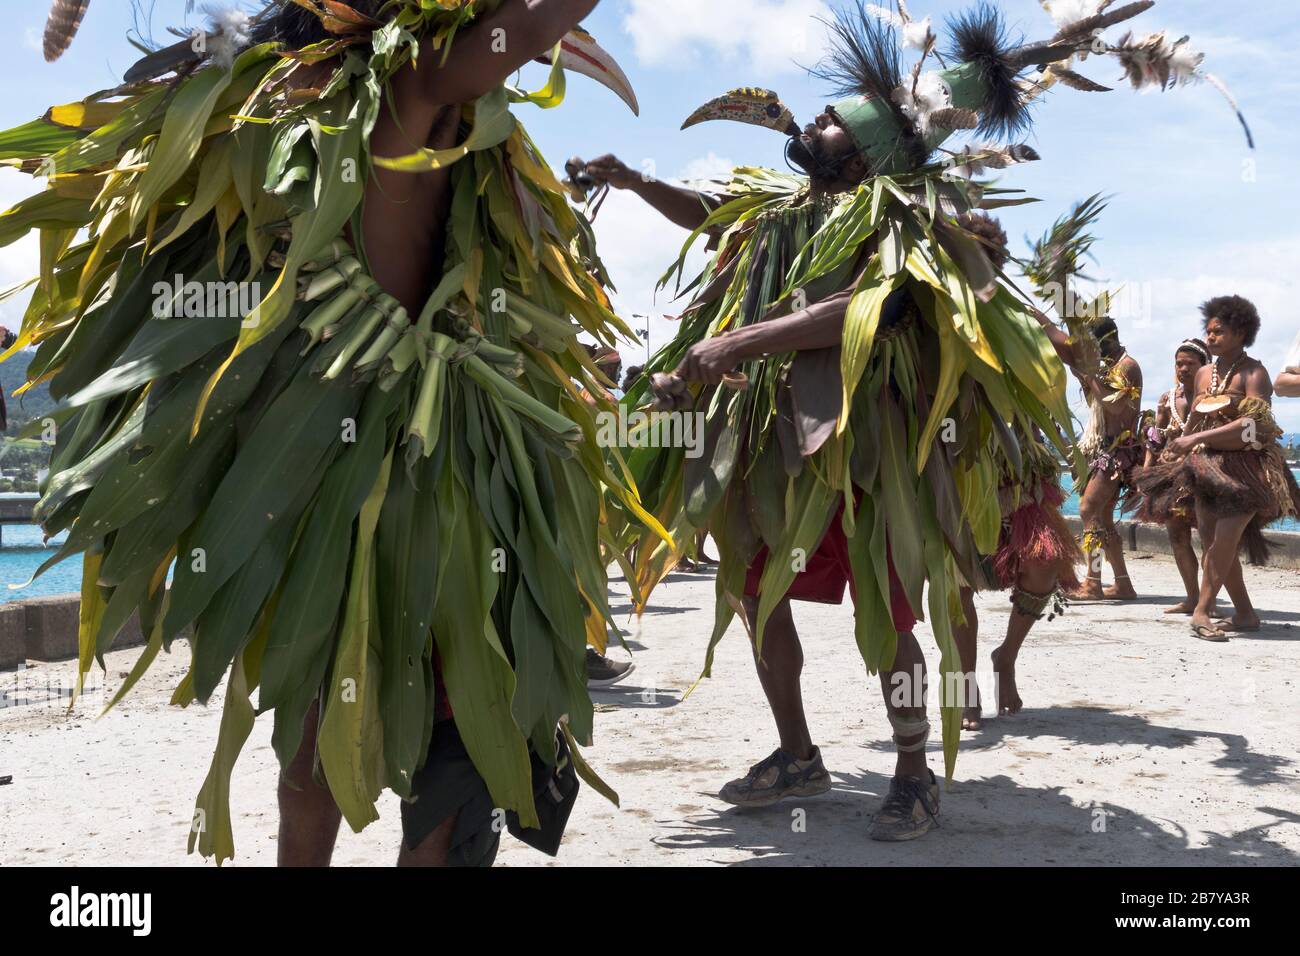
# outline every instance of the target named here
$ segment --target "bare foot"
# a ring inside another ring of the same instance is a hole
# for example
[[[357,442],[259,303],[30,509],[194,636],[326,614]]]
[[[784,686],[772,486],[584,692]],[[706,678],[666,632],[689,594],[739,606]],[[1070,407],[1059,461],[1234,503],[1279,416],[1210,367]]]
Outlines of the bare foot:
[[[976,698],[973,704],[964,708],[962,713],[961,730],[977,731],[982,728],[982,705],[977,688],[976,693]]]
[[[1224,632],[1251,632],[1260,630],[1263,621],[1253,612],[1247,615],[1236,614],[1229,620],[1219,621],[1216,625],[1217,629]]]
[[[1103,589],[1099,581],[1090,580],[1076,588],[1065,593],[1068,600],[1078,602],[1103,600],[1105,596]]]
[[[1163,613],[1168,614],[1177,614],[1190,615],[1194,613],[1196,600],[1188,599],[1165,610]]]
[[[1016,684],[1014,660],[1008,659],[1004,661],[1000,648],[993,651],[991,657],[997,681],[998,690],[997,701],[999,715],[1013,715],[1019,713],[1023,706]]]
[[[1122,583],[1118,582],[1114,585],[1103,589],[1103,594],[1107,599],[1123,601],[1132,601],[1137,599],[1138,595],[1130,582],[1126,581]]]

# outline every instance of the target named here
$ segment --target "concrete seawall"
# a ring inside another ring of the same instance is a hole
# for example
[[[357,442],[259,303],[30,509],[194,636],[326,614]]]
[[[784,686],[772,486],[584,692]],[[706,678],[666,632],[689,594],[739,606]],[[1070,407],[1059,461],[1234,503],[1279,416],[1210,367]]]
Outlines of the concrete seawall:
[[[1117,529],[1125,546],[1126,551],[1162,554],[1172,554],[1167,534],[1163,526],[1127,520],[1116,522]],[[1268,567],[1300,569],[1300,533],[1265,531],[1265,537],[1272,549]],[[1082,521],[1076,516],[1067,516],[1066,521],[1076,534],[1082,533]],[[1193,531],[1193,543],[1199,553],[1201,549],[1200,533]]]
[[[77,659],[80,596],[77,592],[10,603],[0,605],[0,671],[22,667],[26,661],[46,662]],[[113,645],[114,650],[144,645],[145,641],[140,628],[138,616],[133,616],[117,637]]]
[[[45,662],[71,660],[78,656],[79,594],[72,593],[0,605],[0,670],[19,668],[27,661]],[[1172,554],[1165,529],[1161,526],[1125,520],[1116,524],[1127,551],[1160,554]],[[1272,532],[1265,534],[1272,547],[1271,567],[1300,570],[1300,532]],[[140,646],[145,643],[137,616],[133,616],[114,642],[113,650]],[[1067,522],[1077,535],[1082,531],[1080,518],[1067,516]],[[1200,550],[1199,535],[1194,534],[1194,545]]]

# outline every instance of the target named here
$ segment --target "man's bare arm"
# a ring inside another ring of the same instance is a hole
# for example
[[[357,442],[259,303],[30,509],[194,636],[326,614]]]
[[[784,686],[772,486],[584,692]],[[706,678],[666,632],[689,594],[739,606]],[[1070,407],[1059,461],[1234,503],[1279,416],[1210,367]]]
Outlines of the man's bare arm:
[[[1293,370],[1289,369],[1278,375],[1275,384],[1276,395],[1288,398],[1300,398],[1300,370]]]
[[[1033,312],[1040,325],[1063,363],[1072,369],[1076,367],[1077,357],[1068,335],[1053,323],[1046,314],[1034,308]]]
[[[676,374],[689,381],[699,381],[709,384],[718,384],[724,375],[745,361],[769,355],[837,346],[841,344],[844,322],[854,289],[850,288],[791,315],[763,321],[698,343],[689,350]]]
[[[499,86],[524,65],[548,52],[596,7],[600,0],[504,0],[498,10],[480,19],[455,38],[446,62],[442,63],[442,51],[434,50],[430,41],[426,41],[421,50],[418,72],[422,78],[425,97],[431,105],[445,105],[472,102]]]
[[[598,184],[608,184],[616,189],[632,191],[667,219],[680,227],[693,231],[701,227],[710,213],[720,205],[719,198],[685,188],[674,186],[632,170],[615,156],[609,154],[590,161],[586,166],[586,170]]]

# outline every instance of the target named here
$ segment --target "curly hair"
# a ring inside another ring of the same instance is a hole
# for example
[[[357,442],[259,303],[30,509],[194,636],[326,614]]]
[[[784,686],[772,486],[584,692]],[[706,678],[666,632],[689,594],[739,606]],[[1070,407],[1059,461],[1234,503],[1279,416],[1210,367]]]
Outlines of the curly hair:
[[[1255,343],[1261,322],[1256,306],[1248,300],[1240,296],[1232,295],[1213,298],[1201,305],[1203,320],[1203,328],[1208,329],[1209,322],[1216,318],[1231,331],[1241,336],[1244,347],[1250,347]]]
[[[984,213],[963,213],[956,218],[957,225],[976,238],[996,269],[1002,269],[1009,260],[1008,236],[1000,224],[999,220]]]
[[[273,0],[281,6],[279,10],[260,22],[253,32],[253,43],[280,42],[290,49],[297,49],[333,38],[332,34],[325,30],[319,17],[311,11],[288,0]],[[350,0],[348,5],[363,16],[377,17],[387,0]]]
[[[1107,316],[1093,326],[1092,331],[1098,342],[1105,348],[1117,351],[1120,347],[1119,330],[1116,322]]]

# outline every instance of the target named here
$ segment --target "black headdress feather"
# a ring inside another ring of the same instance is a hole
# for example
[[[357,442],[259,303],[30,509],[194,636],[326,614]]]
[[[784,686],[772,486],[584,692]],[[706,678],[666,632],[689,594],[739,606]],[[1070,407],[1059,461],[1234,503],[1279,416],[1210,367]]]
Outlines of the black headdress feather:
[[[950,19],[947,27],[952,38],[951,58],[959,62],[977,64],[990,96],[981,112],[980,135],[1001,138],[1009,138],[1023,132],[1031,123],[1026,96],[1017,81],[1021,69],[1011,55],[1021,44],[1009,40],[1000,12],[986,1]]]
[[[319,16],[311,11],[288,0],[274,0],[281,8],[264,19],[253,29],[253,43],[279,42],[289,49],[300,49],[335,37],[324,29]],[[362,15],[376,18],[387,0],[349,0],[348,6]]]
[[[856,8],[836,9],[833,21],[823,21],[830,31],[830,50],[819,64],[809,70],[810,75],[829,84],[831,92],[839,96],[860,96],[878,100],[891,108],[903,133],[901,146],[914,166],[922,166],[931,152],[894,99],[893,94],[904,82],[902,57],[894,29],[865,12],[863,0],[857,0]]]

